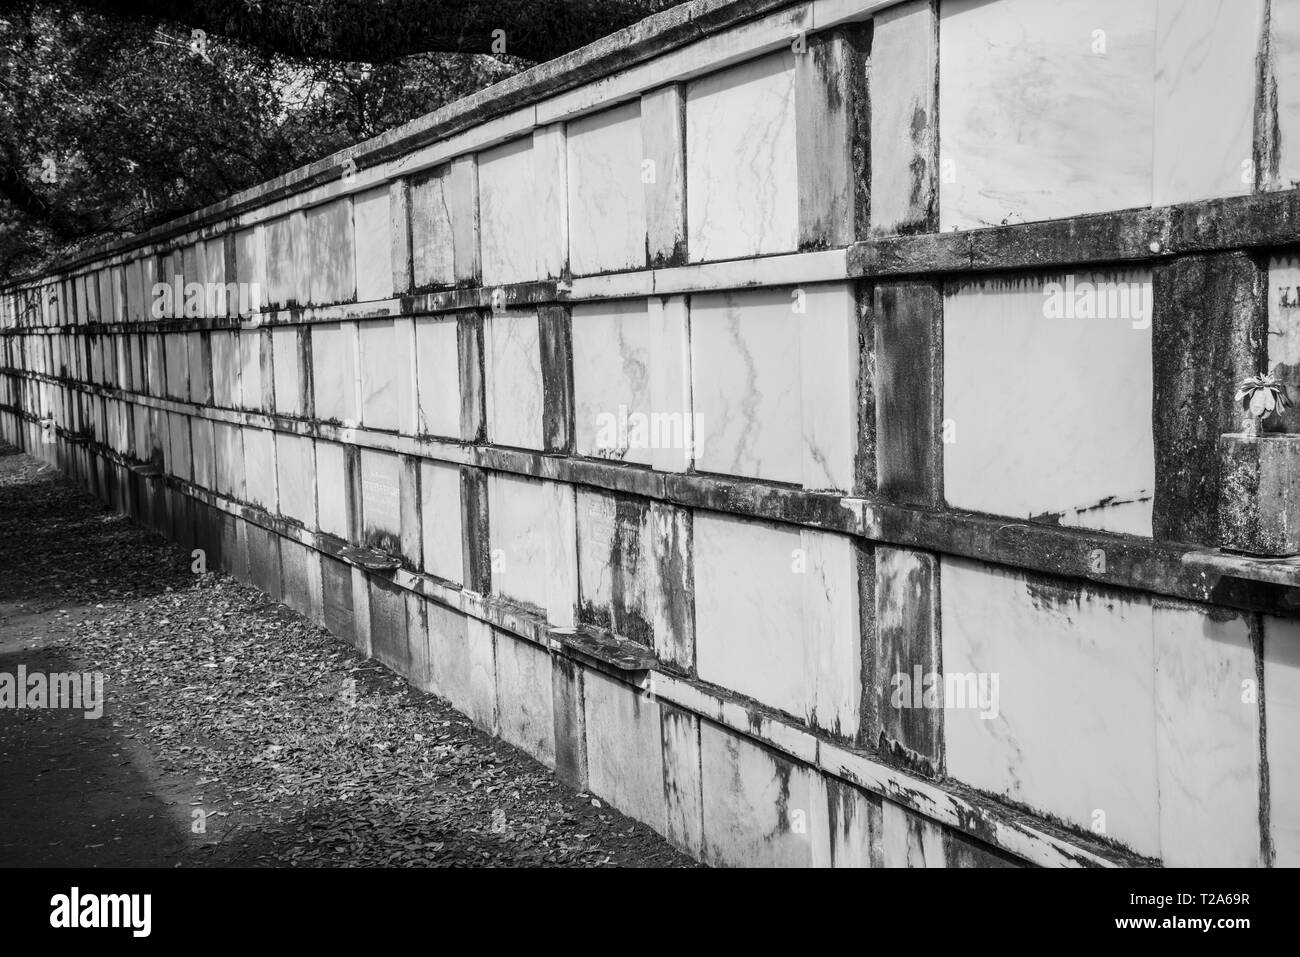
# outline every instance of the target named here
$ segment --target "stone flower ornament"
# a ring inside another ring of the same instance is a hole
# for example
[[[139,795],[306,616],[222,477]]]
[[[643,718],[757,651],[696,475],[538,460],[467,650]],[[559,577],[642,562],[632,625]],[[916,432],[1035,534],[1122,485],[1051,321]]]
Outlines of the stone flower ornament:
[[[1243,432],[1248,435],[1256,435],[1263,420],[1271,416],[1280,416],[1281,412],[1292,404],[1285,385],[1271,374],[1263,373],[1244,379],[1235,398],[1249,414],[1243,421]]]

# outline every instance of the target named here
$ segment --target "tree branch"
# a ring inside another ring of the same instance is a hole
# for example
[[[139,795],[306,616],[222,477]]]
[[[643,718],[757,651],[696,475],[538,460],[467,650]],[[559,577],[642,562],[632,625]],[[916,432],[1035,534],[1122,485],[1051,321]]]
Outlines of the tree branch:
[[[678,0],[0,0],[0,16],[33,7],[83,9],[114,18],[154,23],[172,23],[228,38],[248,47],[289,56],[380,63],[422,52],[499,53],[536,61],[552,59],[675,4]]]

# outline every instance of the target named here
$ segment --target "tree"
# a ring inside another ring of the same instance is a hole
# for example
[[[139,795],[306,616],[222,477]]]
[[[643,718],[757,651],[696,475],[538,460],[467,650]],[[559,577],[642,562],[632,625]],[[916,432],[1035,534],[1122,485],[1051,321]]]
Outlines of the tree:
[[[0,277],[36,269],[82,245],[139,232],[413,119],[516,72],[535,60],[553,57],[672,4],[667,0],[205,0],[185,3],[147,0],[0,0]]]

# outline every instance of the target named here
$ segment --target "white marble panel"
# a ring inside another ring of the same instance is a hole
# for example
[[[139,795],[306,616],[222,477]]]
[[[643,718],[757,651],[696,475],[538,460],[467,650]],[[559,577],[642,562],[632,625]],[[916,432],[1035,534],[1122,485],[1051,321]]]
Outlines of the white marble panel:
[[[277,484],[279,496],[279,513],[285,517],[297,520],[310,530],[316,528],[316,467],[313,440],[304,436],[276,433],[276,452]]]
[[[687,87],[686,132],[688,250],[693,262],[793,251],[798,243],[798,196],[795,141],[794,54],[788,49],[706,76]]]
[[[423,567],[426,572],[456,583],[463,582],[461,486],[460,469],[456,465],[442,462],[422,461],[421,466],[421,513],[423,544]]]
[[[312,380],[315,416],[318,420],[352,427],[359,423],[358,404],[359,391],[357,349],[357,328],[355,323],[327,323],[312,326]]]
[[[1270,42],[1277,93],[1278,145],[1278,187],[1291,188],[1300,183],[1300,4],[1288,0],[1270,5]]]
[[[414,405],[412,367],[414,363],[413,320],[370,320],[360,324],[361,423],[368,428],[397,431],[414,418]]]
[[[856,572],[852,544],[844,537],[705,513],[695,513],[694,538],[697,667],[700,678],[754,698],[826,730],[851,736],[857,729],[860,700]]]
[[[1270,806],[1270,833],[1275,865],[1281,867],[1300,867],[1300,621],[1264,617],[1264,667],[1266,754],[1269,770]]]
[[[689,312],[685,296],[660,297],[655,295],[648,301],[650,396],[650,407],[668,418],[661,421],[681,423],[681,441],[660,442],[651,451],[652,464],[657,469],[669,471],[685,471],[694,465],[694,421],[691,394]],[[688,425],[693,429],[688,440],[686,429]]]
[[[222,422],[214,423],[214,433],[217,482],[219,493],[241,501],[246,498],[246,485],[243,444],[241,429],[237,426]],[[141,423],[138,418],[136,431],[138,452],[147,450],[140,450],[140,436],[145,433],[141,428]]]
[[[550,623],[557,626],[573,625],[577,600],[577,574],[575,496],[572,486],[492,472],[488,482],[492,586],[494,594],[545,612]]]
[[[298,272],[299,259],[305,259],[306,241],[303,228],[304,218],[300,215],[290,214],[266,223],[262,228],[266,282],[266,300],[272,307],[281,307],[292,304],[302,304],[300,298],[300,279]]]
[[[410,191],[411,242],[414,283],[418,287],[455,285],[455,268],[450,198],[447,194],[450,188],[450,166],[444,166],[440,175],[432,175],[413,182]]]
[[[417,363],[418,433],[455,438],[460,437],[461,394],[460,389],[457,320],[453,318],[420,318],[415,321]]]
[[[328,533],[346,541],[349,537],[348,498],[348,481],[345,451],[343,445],[317,440],[315,452],[315,480],[318,505],[318,526],[320,531]]]
[[[186,481],[190,480],[192,475],[191,438],[187,417],[177,413],[168,413],[169,452],[167,459],[167,467],[169,472],[176,477]]]
[[[210,342],[214,403],[217,407],[231,409],[239,408],[242,404],[240,378],[242,360],[239,341],[240,333],[233,331],[213,330],[210,335]]]
[[[945,0],[940,6],[940,229],[973,228],[1151,205],[1152,186],[1156,0],[996,0]]]
[[[496,636],[496,670],[498,713],[497,732],[504,740],[520,748],[548,767],[555,768],[554,712],[552,686],[551,659],[548,652],[522,639],[499,632]]]
[[[678,423],[677,435],[684,435],[684,420],[680,408],[675,419],[663,417],[670,411],[652,407],[650,392],[650,332],[646,299],[574,304],[572,316],[575,448],[579,454],[649,465],[656,449],[673,442],[672,429],[650,428],[652,423]]]
[[[356,299],[355,252],[352,217],[352,203],[350,198],[343,198],[311,208],[305,215],[304,233],[309,251],[307,260],[308,278],[308,301],[313,304],[325,304]]]
[[[401,503],[401,460],[396,454],[363,448],[360,454],[363,530],[366,542],[383,548],[398,554],[402,526]]]
[[[386,299],[392,296],[392,231],[388,184],[353,196],[353,216],[355,239],[354,269],[356,281],[356,299],[361,302]]]
[[[570,228],[570,263],[574,276],[646,267],[646,218],[643,182],[640,101],[634,101],[572,121],[567,125],[568,213]]]
[[[239,343],[241,359],[240,384],[243,408],[252,411],[264,411],[262,364],[262,351],[266,344],[266,338],[260,330],[243,330],[239,335]]]
[[[484,152],[479,157],[480,217],[483,282],[488,285],[537,279],[542,225],[535,216],[537,204],[531,136]]]
[[[948,425],[944,449],[944,486],[948,503],[955,508],[1149,536],[1155,475],[1152,429],[1151,274],[1143,270],[1109,274],[1087,273],[1025,279],[982,279],[948,287],[944,301],[944,418]]]
[[[166,390],[169,397],[184,400],[189,399],[189,386],[188,381],[189,361],[186,335],[171,333],[163,337],[166,367]],[[92,379],[97,382],[102,381],[102,359],[101,354],[96,347],[92,352]]]
[[[212,420],[196,417],[192,417],[190,421],[193,457],[193,480],[197,485],[210,490],[216,490],[216,470],[214,429]]]
[[[271,330],[273,356],[274,394],[275,410],[279,415],[300,416],[305,413],[301,401],[299,331],[298,327],[276,327]]]
[[[1154,609],[1156,738],[1160,811],[1160,850],[1167,867],[1248,867],[1260,864],[1259,787],[1259,715],[1255,658],[1248,623],[1242,616],[1223,614],[1210,615],[1195,607],[1160,602]]]
[[[1254,189],[1253,127],[1257,55],[1265,0],[1159,0],[1157,7],[1153,203],[1158,206],[1201,199],[1250,193]],[[1206,117],[1215,118],[1207,127]]]
[[[713,866],[778,867],[809,867],[814,863],[813,842],[815,823],[824,818],[824,808],[813,807],[817,793],[808,770],[770,752],[732,732],[707,722],[701,722],[700,731],[704,860]]]
[[[275,433],[268,430],[252,428],[242,428],[247,500],[273,514],[277,511],[275,443]]]
[[[543,389],[538,318],[535,312],[494,313],[485,320],[485,376],[487,431],[489,440],[495,444],[540,450],[543,446]]]
[[[491,581],[493,592],[508,599],[543,610],[547,604],[547,546],[545,528],[546,490],[542,481],[490,472],[488,480],[490,531],[489,535],[492,564]]]
[[[946,674],[983,676],[987,690],[997,681],[993,708],[946,706],[944,720],[947,773],[957,780],[1055,816],[1086,830],[1096,828],[1147,856],[1159,855],[1153,624],[1150,604],[1114,593],[1081,589],[1077,582],[1052,583],[1027,580],[1017,573],[955,558],[941,563],[942,666]]]
[[[258,311],[269,302],[270,292],[266,269],[265,246],[265,226],[257,226],[235,233],[236,261],[236,278],[246,292],[240,303],[230,305],[231,313],[244,315]]]
[[[640,696],[635,689],[588,669],[583,675],[583,704],[586,721],[589,791],[606,799],[623,813],[650,826],[659,833],[667,832],[660,706],[655,700]]]
[[[853,483],[853,460],[856,443],[856,409],[851,401],[857,377],[857,338],[852,294],[842,285],[695,295],[691,308],[691,360],[695,421],[700,434],[694,461],[701,471],[754,477],[802,485],[809,488],[849,490]]]

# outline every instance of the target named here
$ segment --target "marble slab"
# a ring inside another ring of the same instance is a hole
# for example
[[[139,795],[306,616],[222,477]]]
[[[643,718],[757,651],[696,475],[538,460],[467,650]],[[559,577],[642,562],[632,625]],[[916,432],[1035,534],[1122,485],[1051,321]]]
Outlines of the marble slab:
[[[412,180],[410,191],[410,227],[414,283],[417,288],[450,286],[456,283],[450,196],[450,166],[446,165],[432,174]]]
[[[572,320],[575,450],[578,454],[649,465],[660,447],[684,446],[688,410],[653,408],[650,393],[651,346],[647,302],[643,298],[597,303],[578,303],[573,306]]]
[[[244,482],[243,438],[239,433],[239,426],[225,423],[214,423],[212,427],[213,440],[216,444],[217,468],[217,491],[240,502],[247,498]],[[136,437],[140,434],[139,424],[136,424]]]
[[[340,444],[318,440],[315,444],[315,481],[318,506],[318,527],[320,531],[333,535],[345,541],[349,540],[350,524],[348,502],[348,481],[345,448]]]
[[[312,382],[315,417],[321,421],[353,427],[359,423],[359,382],[357,348],[358,336],[356,323],[325,323],[312,326]]]
[[[794,54],[788,49],[691,81],[686,93],[686,171],[688,248],[690,259],[697,262],[793,251],[798,243],[798,191],[795,155]]]
[[[279,513],[284,517],[296,520],[309,529],[315,529],[317,523],[316,508],[316,466],[313,440],[308,437],[276,432],[276,460]]]
[[[208,314],[217,317],[238,314],[239,306],[237,290],[232,303],[227,285],[225,247],[225,236],[207,240],[204,244],[202,280],[205,284],[205,294],[208,298]]]
[[[1137,270],[1115,273],[1085,273],[1017,279],[983,279],[946,286],[944,300],[944,418],[949,430],[943,450],[944,487],[948,504],[957,508],[1073,526],[1150,536],[1155,474],[1152,428],[1151,273]],[[1070,318],[1063,303],[1075,303],[1075,317],[1091,311],[1107,318]]]
[[[940,176],[940,230],[977,228],[1151,205],[1152,193],[1156,0],[1059,0],[1048,5],[1035,0],[945,0],[940,6],[939,76]]]
[[[169,450],[167,458],[167,468],[171,475],[188,482],[192,476],[191,439],[187,417],[177,413],[167,413]]]
[[[189,385],[188,381],[189,359],[187,344],[185,335],[172,333],[163,337],[166,368],[166,393],[169,397],[185,401],[189,400]],[[97,381],[102,381],[102,358],[97,350],[92,352],[92,377]]]
[[[1257,686],[1255,657],[1248,623],[1243,616],[1225,614],[1209,615],[1195,606],[1161,602],[1154,607],[1156,739],[1160,817],[1160,851],[1166,867],[1251,867],[1260,865],[1260,821],[1259,710],[1257,693],[1246,693]]]
[[[300,377],[301,373],[300,364],[303,351],[300,344],[301,330],[296,327],[277,327],[270,330],[273,354],[274,398],[275,410],[278,414],[290,416],[301,416],[306,413],[302,401]]]
[[[304,242],[301,229],[295,225],[302,221],[292,213],[267,222],[262,228],[266,283],[265,293],[267,303],[277,308],[299,303],[299,277],[296,270],[298,251],[295,246]]]
[[[413,344],[409,342],[412,329],[412,320],[368,320],[360,324],[361,421],[366,428],[397,431],[414,418],[414,398],[411,366],[414,362]]]
[[[983,675],[988,691],[997,676],[996,707],[944,707],[947,774],[957,780],[1059,818],[1085,830],[1094,828],[1148,856],[1160,855],[1153,627],[1151,604],[1116,592],[1080,589],[1079,583],[1029,579],[1010,571],[965,560],[943,559],[941,566],[942,665],[945,675]]]
[[[418,434],[460,438],[461,392],[459,370],[459,352],[457,322],[454,316],[449,318],[416,318],[415,325],[418,410]]]
[[[552,690],[551,658],[548,652],[528,642],[505,633],[496,633],[497,733],[507,742],[523,750],[548,767],[555,768],[555,721]],[[517,821],[515,826],[526,826],[531,822]]]
[[[871,128],[869,219],[873,234],[893,234],[908,229],[924,229],[933,212],[937,175],[933,155],[937,133],[937,105],[934,79],[938,52],[935,19],[938,5],[925,0],[913,0],[881,10],[873,19],[871,54],[870,124]]]
[[[214,425],[210,419],[191,417],[190,422],[193,462],[193,480],[197,485],[210,490],[216,490],[216,471]]]
[[[694,518],[694,561],[696,657],[699,678],[741,693],[824,730],[847,736],[857,732],[861,694],[856,567],[851,541],[841,536],[698,512]]]
[[[1300,621],[1265,616],[1263,622],[1266,752],[1268,764],[1270,796],[1270,834],[1275,867],[1300,867]]]
[[[660,422],[669,424],[669,441],[663,441],[663,428],[660,432],[661,440],[650,451],[653,468],[666,471],[685,471],[694,466],[696,431],[691,394],[689,309],[685,296],[653,296],[648,302],[649,401],[651,410],[661,412]],[[680,423],[680,433],[672,432],[674,423]],[[691,428],[689,442],[686,431],[688,423]],[[681,442],[673,440],[680,434]]]
[[[547,609],[547,547],[545,527],[546,492],[544,483],[538,480],[490,472],[488,482],[492,589],[495,594],[540,610]]]
[[[588,791],[605,799],[625,814],[648,825],[661,835],[667,830],[666,816],[663,749],[661,735],[661,706],[654,700],[640,695],[634,689],[592,670],[587,670],[583,676],[582,703],[587,731]]]
[[[354,271],[356,282],[356,299],[360,302],[388,299],[393,294],[392,271],[392,229],[389,196],[389,185],[385,185],[357,194],[352,198],[355,244]]]
[[[1254,190],[1253,141],[1256,65],[1265,0],[1160,0],[1157,5],[1154,109],[1153,204],[1159,206],[1207,198],[1247,194]],[[1212,129],[1207,129],[1205,117],[1214,117]]]
[[[239,369],[243,362],[239,349],[239,332],[223,332],[219,329],[214,329],[208,340],[208,346],[212,353],[212,403],[219,408],[238,408],[242,402],[242,391],[239,386]]]
[[[423,460],[420,464],[421,515],[423,542],[423,568],[426,572],[460,585],[464,578],[462,541],[463,529],[460,468],[453,464]]]
[[[654,644],[653,625],[657,610],[657,597],[650,589],[654,574],[649,500],[579,488],[576,493],[580,618],[583,622],[650,646]]]
[[[568,181],[568,215],[570,226],[570,266],[575,276],[646,267],[646,216],[643,177],[643,151],[641,139],[640,101],[633,101],[568,122],[566,134]]]
[[[694,411],[700,438],[694,459],[698,470],[787,482],[813,489],[852,489],[857,410],[844,397],[855,394],[857,370],[857,333],[852,294],[841,284],[727,293],[711,293],[692,296],[690,328]]]
[[[536,217],[536,194],[531,137],[525,137],[479,154],[480,216],[483,282],[490,285],[539,279],[539,256],[543,225]]]
[[[360,453],[362,510],[364,543],[397,554],[401,553],[402,518],[401,505],[401,459],[396,454],[363,448]]]
[[[217,491],[242,503],[247,496],[244,480],[243,440],[238,425],[231,425],[224,423],[214,423],[212,427],[213,438],[216,443],[217,469]],[[140,434],[139,424],[136,424],[136,437]]]
[[[246,494],[247,500],[273,514],[277,512],[276,468],[275,459],[275,432],[254,428],[241,428],[243,443],[243,462],[246,475]]]
[[[240,376],[241,402],[243,408],[252,411],[265,411],[263,385],[263,350],[269,343],[269,339],[259,329],[241,331],[238,335],[241,360]]]
[[[1278,173],[1274,188],[1292,188],[1300,183],[1300,6],[1292,2],[1283,2],[1270,5],[1270,43],[1273,54],[1273,65],[1277,94],[1278,152]]]
[[[543,448],[543,388],[538,317],[535,312],[494,312],[484,323],[486,415],[488,438],[494,444],[539,450]]]
[[[267,278],[264,241],[266,227],[258,226],[236,232],[235,237],[236,278],[245,294],[238,308],[239,314],[244,315],[258,311],[269,302],[270,291]]]
[[[704,860],[713,866],[780,867],[808,867],[813,865],[813,828],[820,815],[813,806],[814,790],[808,770],[768,751],[731,732],[707,722],[700,723],[703,839]]]
[[[920,868],[945,867],[946,861],[942,829],[933,822],[912,813],[894,802],[883,800],[881,811],[881,854],[883,867],[892,868]]]
[[[355,244],[352,219],[353,211],[351,199],[346,197],[311,208],[305,215],[304,234],[308,249],[306,267],[308,272],[307,301],[316,305],[355,300],[356,296],[355,255]]]

